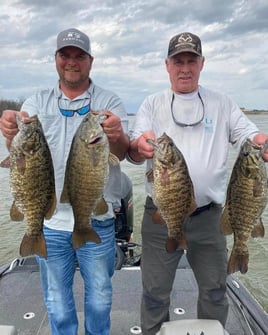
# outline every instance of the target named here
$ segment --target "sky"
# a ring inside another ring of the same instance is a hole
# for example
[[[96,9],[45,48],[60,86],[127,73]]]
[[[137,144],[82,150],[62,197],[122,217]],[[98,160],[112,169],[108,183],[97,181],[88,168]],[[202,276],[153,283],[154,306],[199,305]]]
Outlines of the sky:
[[[128,113],[135,113],[146,96],[170,87],[169,78],[164,65],[170,38],[179,33],[188,31],[198,35],[201,39],[205,64],[200,77],[200,85],[228,95],[241,107],[248,109],[268,110],[268,0],[195,0],[130,0],[126,1],[114,0],[45,0],[1,0],[0,9],[1,56],[0,71],[0,99],[15,100],[23,100],[41,89],[54,86],[58,78],[54,60],[57,34],[61,31],[73,27],[81,30],[89,35],[91,42],[91,48],[94,59],[91,77],[95,84],[111,90],[121,97]]]

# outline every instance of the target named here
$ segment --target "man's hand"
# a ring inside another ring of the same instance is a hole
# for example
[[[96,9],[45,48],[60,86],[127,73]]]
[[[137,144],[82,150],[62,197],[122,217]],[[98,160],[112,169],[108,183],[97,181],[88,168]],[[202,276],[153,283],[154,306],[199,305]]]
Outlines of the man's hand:
[[[255,135],[253,139],[253,142],[259,145],[263,145],[267,140],[268,142],[268,135],[264,133],[259,133]],[[263,156],[262,156],[265,162],[268,162],[268,148],[267,148],[264,153]]]
[[[22,118],[23,119],[24,117],[28,117],[28,113],[24,112],[21,112],[13,110],[4,110],[2,114],[2,116],[0,120],[0,129],[3,135],[7,140],[11,141],[18,131],[18,125],[17,127],[16,117],[18,113]]]
[[[118,116],[107,110],[105,110],[101,112],[102,114],[107,116],[107,117],[102,123],[102,125],[103,129],[107,136],[109,142],[110,148],[111,153],[115,154],[119,159],[119,160],[123,160],[124,159],[129,147],[129,138],[124,132],[121,124],[121,120]]]
[[[153,131],[145,131],[137,140],[137,147],[138,153],[142,156],[147,159],[150,158],[152,158],[154,154],[154,149],[151,144],[150,145],[147,141],[147,139],[150,139],[155,140],[155,135]]]
[[[110,143],[116,143],[120,137],[122,135],[123,131],[120,118],[111,112],[107,110],[105,110],[101,113],[107,116],[107,120],[106,118],[102,123],[102,125],[103,129],[107,136]]]
[[[151,139],[155,140],[155,136],[154,132],[150,130],[145,132],[139,137],[136,139],[131,141],[128,153],[130,159],[131,159],[135,162],[142,162],[146,159],[149,159],[153,157],[154,153],[154,149],[147,141],[147,139]]]

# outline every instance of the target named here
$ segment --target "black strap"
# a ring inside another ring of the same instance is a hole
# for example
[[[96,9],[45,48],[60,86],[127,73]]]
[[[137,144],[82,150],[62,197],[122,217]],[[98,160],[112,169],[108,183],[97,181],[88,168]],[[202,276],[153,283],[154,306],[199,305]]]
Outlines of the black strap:
[[[209,204],[196,208],[196,210],[190,215],[191,217],[194,216],[198,215],[205,211],[210,209],[212,207],[213,203],[214,202],[209,203]]]

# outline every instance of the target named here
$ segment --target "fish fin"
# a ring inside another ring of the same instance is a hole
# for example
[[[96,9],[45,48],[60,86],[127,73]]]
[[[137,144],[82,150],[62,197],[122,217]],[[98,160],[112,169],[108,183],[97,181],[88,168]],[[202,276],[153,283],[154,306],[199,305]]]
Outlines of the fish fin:
[[[72,234],[72,238],[73,248],[76,249],[77,249],[83,246],[86,242],[91,241],[97,243],[101,243],[101,240],[97,233],[92,228],[88,227],[89,228],[79,231],[74,231]]]
[[[0,162],[0,167],[5,168],[10,168],[10,156],[7,157],[3,160]]]
[[[11,207],[10,212],[10,217],[12,221],[23,221],[24,219],[24,215],[18,208],[15,203],[15,201],[14,201]]]
[[[166,251],[169,253],[173,253],[177,250],[178,246],[178,240],[174,238],[167,238],[165,246],[166,247]]]
[[[56,196],[56,195],[54,192],[50,208],[48,210],[45,215],[45,219],[50,220],[53,215],[55,211],[57,203]]]
[[[64,182],[64,186],[61,194],[60,201],[60,203],[70,203],[70,200],[68,192],[68,188],[66,184]]]
[[[263,189],[262,185],[263,183],[262,181],[258,179],[254,179],[253,184],[253,196],[256,197],[261,197],[262,195]]]
[[[151,169],[146,172],[147,181],[149,182],[153,182],[154,181],[153,170],[154,169]]]
[[[183,234],[178,240],[178,248],[181,249],[186,250],[188,249],[187,244],[187,242]]]
[[[221,219],[220,226],[221,231],[224,235],[228,235],[233,234],[233,229],[230,223],[229,216],[228,206],[226,206],[223,211]]]
[[[24,175],[26,168],[26,163],[25,156],[21,155],[23,156],[18,157],[16,160],[16,164],[18,172],[22,175]]]
[[[248,267],[249,257],[248,253],[243,255],[241,255],[237,254],[233,249],[232,251],[229,260],[227,268],[227,273],[230,274],[240,271],[243,275],[244,274],[248,271]]]
[[[111,153],[109,153],[109,156],[108,161],[110,165],[115,166],[119,165],[120,163],[119,158],[115,155]]]
[[[189,214],[188,212],[189,216],[191,214],[196,210],[197,206],[196,202],[194,197],[192,197],[189,209]]]
[[[165,169],[162,169],[160,176],[161,176],[160,181],[162,186],[165,186],[170,184],[170,175],[167,168],[163,168]]]
[[[25,234],[22,240],[20,247],[20,254],[23,258],[24,257],[31,255],[38,255],[42,257],[47,258],[47,252],[45,239],[43,233],[42,233],[38,236],[29,236]]]
[[[263,238],[265,234],[265,230],[261,217],[258,222],[255,224],[251,233],[251,236],[254,238],[258,237],[262,237]]]
[[[166,223],[161,214],[159,210],[157,210],[159,209],[155,210],[152,216],[153,222],[156,224],[165,225]]]
[[[104,198],[101,198],[97,203],[95,208],[93,212],[95,216],[96,215],[100,215],[105,214],[108,210],[108,206]]]

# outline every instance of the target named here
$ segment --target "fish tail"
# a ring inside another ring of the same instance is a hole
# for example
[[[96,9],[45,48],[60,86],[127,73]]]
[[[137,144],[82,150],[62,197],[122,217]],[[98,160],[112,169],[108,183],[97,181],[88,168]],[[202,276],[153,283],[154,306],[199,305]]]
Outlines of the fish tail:
[[[30,236],[26,234],[24,236],[21,243],[20,248],[20,254],[23,258],[24,257],[35,254],[45,258],[47,257],[47,252],[45,239],[43,233],[42,233],[38,236]]]
[[[86,242],[91,241],[97,243],[101,243],[101,240],[99,236],[92,228],[87,228],[89,229],[78,231],[74,231],[72,234],[72,238],[73,248],[76,249],[77,249],[83,246]]]
[[[227,271],[228,274],[231,274],[239,271],[243,274],[245,274],[248,270],[249,254],[247,253],[243,255],[240,255],[235,252],[235,250],[232,250],[228,264]]]

